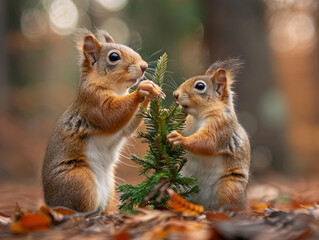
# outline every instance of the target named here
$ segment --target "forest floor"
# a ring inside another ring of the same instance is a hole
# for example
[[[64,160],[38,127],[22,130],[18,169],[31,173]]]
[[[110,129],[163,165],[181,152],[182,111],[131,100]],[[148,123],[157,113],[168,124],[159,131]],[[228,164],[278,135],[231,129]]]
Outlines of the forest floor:
[[[299,180],[290,180],[274,177],[264,181],[252,181],[248,189],[249,207],[248,211],[224,213],[220,212],[209,212],[205,211],[201,214],[190,216],[185,213],[178,213],[167,210],[163,211],[146,209],[139,209],[139,214],[119,214],[115,207],[110,211],[97,216],[86,216],[80,213],[72,213],[60,209],[55,211],[47,207],[41,207],[43,203],[41,190],[40,186],[27,186],[19,184],[6,183],[0,184],[0,239],[114,239],[118,240],[137,239],[181,239],[185,240],[190,239],[260,239],[265,240],[284,239],[319,239],[319,189],[319,179]]]

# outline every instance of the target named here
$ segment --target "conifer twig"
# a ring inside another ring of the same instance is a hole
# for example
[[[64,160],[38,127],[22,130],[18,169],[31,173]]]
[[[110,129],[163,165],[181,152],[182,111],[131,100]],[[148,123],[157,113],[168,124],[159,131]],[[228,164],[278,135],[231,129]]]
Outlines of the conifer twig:
[[[174,130],[180,130],[183,126],[185,118],[181,113],[181,110],[176,103],[172,103],[169,109],[164,108],[162,98],[151,100],[149,109],[143,108],[140,112],[139,117],[143,117],[146,127],[146,132],[139,132],[139,137],[143,138],[143,141],[149,145],[149,149],[144,157],[140,159],[137,155],[132,155],[132,160],[140,166],[140,175],[144,175],[146,179],[135,186],[128,184],[121,185],[116,189],[121,193],[120,197],[122,204],[118,207],[122,211],[132,211],[134,206],[144,207],[149,205],[155,208],[167,208],[166,203],[169,197],[166,190],[169,188],[173,189],[183,197],[187,197],[199,191],[195,178],[183,177],[180,172],[187,159],[183,156],[185,152],[181,147],[173,148],[170,143],[166,141],[167,134]],[[157,62],[156,70],[151,79],[161,87],[163,86],[165,73],[167,65],[167,55],[165,52]]]

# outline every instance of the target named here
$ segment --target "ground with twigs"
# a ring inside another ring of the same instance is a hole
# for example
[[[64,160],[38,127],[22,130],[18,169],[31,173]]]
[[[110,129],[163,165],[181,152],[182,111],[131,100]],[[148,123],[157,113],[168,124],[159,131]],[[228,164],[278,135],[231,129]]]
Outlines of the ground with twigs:
[[[87,214],[71,212],[66,209],[53,209],[43,206],[41,191],[40,187],[23,186],[14,184],[2,184],[0,188],[0,239],[52,239],[153,239],[204,239],[314,239],[319,239],[319,198],[319,182],[315,180],[293,182],[286,180],[271,178],[274,180],[261,183],[252,183],[249,188],[248,193],[250,205],[247,211],[235,213],[211,212],[205,211],[199,214],[188,215],[187,211],[179,213],[169,210],[162,210],[138,209],[139,214],[120,214],[116,210],[96,216],[92,213]]]

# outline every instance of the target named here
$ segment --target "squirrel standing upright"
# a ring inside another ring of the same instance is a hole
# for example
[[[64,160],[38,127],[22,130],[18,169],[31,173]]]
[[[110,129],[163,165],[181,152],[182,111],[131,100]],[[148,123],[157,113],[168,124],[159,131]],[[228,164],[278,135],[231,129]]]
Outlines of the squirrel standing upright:
[[[197,178],[200,189],[199,194],[191,199],[196,203],[203,205],[208,210],[241,210],[246,208],[246,189],[249,177],[250,159],[250,144],[246,132],[238,122],[234,108],[233,101],[233,93],[231,89],[234,78],[237,72],[242,66],[242,62],[237,59],[230,59],[225,61],[218,61],[210,66],[205,75],[193,77],[187,80],[174,92],[174,96],[187,114],[185,129],[183,130],[181,134],[176,131],[171,132],[167,137],[168,141],[174,146],[181,145],[187,152],[186,156],[188,160],[182,171],[182,174],[189,177],[194,176]]]
[[[114,43],[113,38],[106,32],[98,31],[98,39],[88,30],[84,29],[79,32],[78,46],[80,53],[80,72],[81,76],[75,101],[68,108],[59,119],[49,141],[43,164],[42,178],[45,201],[49,206],[64,206],[82,212],[90,211],[98,209],[102,211],[106,208],[114,190],[114,167],[118,159],[119,152],[126,137],[132,134],[141,122],[141,118],[135,117],[140,105],[147,108],[149,100],[158,97],[165,97],[160,87],[150,81],[142,81],[134,92],[128,94],[128,89],[137,83],[143,76],[144,72],[148,66],[138,53],[126,46]]]

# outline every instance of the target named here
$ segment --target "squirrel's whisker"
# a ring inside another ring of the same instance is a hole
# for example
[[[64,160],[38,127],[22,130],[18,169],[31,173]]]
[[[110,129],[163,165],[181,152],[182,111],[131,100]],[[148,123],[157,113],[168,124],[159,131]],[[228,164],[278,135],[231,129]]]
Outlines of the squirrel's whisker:
[[[148,60],[157,54],[163,51],[162,49],[159,50],[149,56],[146,60],[147,63],[148,61]]]

